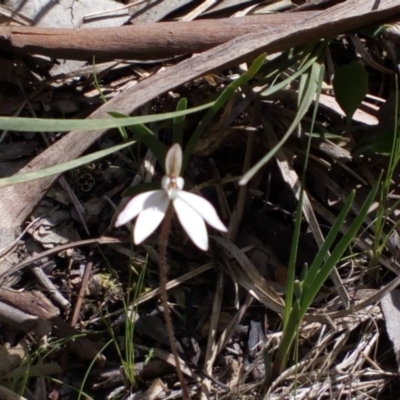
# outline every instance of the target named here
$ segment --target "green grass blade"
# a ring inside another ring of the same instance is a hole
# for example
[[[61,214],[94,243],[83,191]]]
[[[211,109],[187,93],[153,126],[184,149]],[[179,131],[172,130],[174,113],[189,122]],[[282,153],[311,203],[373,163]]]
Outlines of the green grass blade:
[[[165,157],[166,157],[167,149],[165,145],[158,140],[158,139],[150,129],[144,125],[140,124],[136,125],[132,125],[127,128],[134,134],[133,139],[142,142],[154,155],[162,167],[164,167]]]
[[[183,138],[184,128],[185,116],[181,116],[179,117],[175,117],[173,121],[172,139],[172,143],[179,143],[183,148]],[[181,111],[186,110],[187,106],[187,99],[185,98],[181,98],[178,102],[176,109],[176,111]]]
[[[259,70],[264,62],[265,58],[265,54],[260,54],[245,73],[228,85],[215,101],[213,105],[209,109],[193,133],[188,143],[184,152],[183,163],[183,169],[184,169],[190,156],[193,152],[198,140],[218,111],[222,108],[225,103],[234,96],[236,90],[242,85],[252,79]]]
[[[307,143],[306,157],[301,178],[301,185],[296,215],[294,231],[292,241],[288,267],[285,297],[285,306],[283,316],[283,322],[284,330],[290,317],[290,311],[293,304],[296,274],[296,264],[298,245],[302,222],[304,195],[304,189],[309,155],[311,150],[311,143],[312,137],[309,135]],[[315,100],[312,120],[311,125],[311,132],[314,128],[319,104],[319,97],[321,92],[324,73],[324,65],[320,63],[319,73],[317,95]],[[303,83],[307,79],[302,79],[299,92],[299,97],[302,97],[304,92],[305,87]]]
[[[356,217],[346,233],[343,236],[332,252],[330,257],[326,261],[320,270],[316,274],[312,275],[311,284],[305,288],[303,285],[303,295],[301,301],[301,305],[300,309],[302,319],[318,292],[334,267],[335,267],[352,241],[364,222],[371,205],[375,198],[380,184],[380,180],[379,178],[372,188],[368,196]],[[337,220],[335,224],[342,224],[343,221]]]
[[[135,141],[131,141],[126,143],[120,144],[107,149],[101,150],[91,154],[63,163],[50,167],[35,171],[27,173],[15,175],[10,177],[0,179],[0,187],[29,181],[46,177],[51,175],[58,174],[65,172],[94,161],[132,145]]]
[[[310,266],[307,274],[303,282],[305,290],[312,285],[313,278],[315,274],[317,274],[324,262],[328,252],[332,246],[336,238],[339,233],[343,223],[346,217],[352,206],[354,199],[355,193],[351,192],[348,198],[342,208],[336,220],[325,239],[324,243],[321,247],[313,261]]]
[[[152,152],[161,166],[164,166],[164,163],[167,150],[164,144],[163,145],[149,128],[142,124],[138,124],[136,125],[131,125],[127,127],[133,134],[133,139],[142,142]],[[129,118],[124,114],[116,112],[109,112],[115,118]]]
[[[259,74],[264,76],[264,81],[270,81],[274,79],[278,76],[282,74],[282,72],[291,67],[299,61],[307,62],[307,61],[313,53],[312,51],[315,44],[312,45],[300,46],[289,50],[285,52],[273,59],[266,62],[260,69]]]
[[[270,95],[286,87],[294,80],[306,72],[317,60],[319,56],[319,53],[318,55],[313,57],[308,61],[298,70],[293,74],[287,78],[272,86],[262,92],[261,91],[261,95],[265,97]]]
[[[300,300],[296,299],[293,304],[291,308],[290,316],[285,327],[275,360],[273,364],[272,373],[272,380],[279,376],[284,369],[288,359],[294,339],[299,328],[301,322],[299,301]]]
[[[334,267],[340,259],[362,225],[370,207],[377,193],[380,183],[380,178],[375,184],[357,216],[347,231],[333,251],[329,258],[316,274],[310,270],[307,271],[305,280],[298,285],[300,289],[291,309],[290,316],[285,327],[278,350],[273,369],[273,377],[277,377],[284,369],[294,340],[300,323],[316,295]],[[347,212],[341,214],[334,224],[335,230],[341,225],[348,212],[351,208],[347,206]],[[321,248],[317,256],[324,260],[325,253],[323,253],[323,248]],[[351,205],[355,193],[347,200]],[[305,284],[307,281],[312,283]]]
[[[90,374],[90,373],[95,366],[97,361],[98,361],[96,357],[95,357],[90,363],[86,371],[85,372],[81,385],[80,389],[78,391],[79,394],[77,399],[80,400],[83,396],[85,400],[89,400],[91,399],[84,391],[85,386],[89,378]],[[100,355],[104,353],[104,352],[111,343],[111,340],[104,344],[103,347],[99,350],[98,355]],[[61,381],[62,385],[64,385],[63,381],[62,383]]]
[[[24,118],[14,117],[0,117],[0,130],[31,132],[66,132],[76,130],[86,130],[107,129],[124,127],[132,125],[142,124],[161,121],[205,110],[213,106],[216,102],[212,102],[186,110],[146,116],[132,117],[122,119],[109,118],[105,119],[71,119],[67,120],[55,119]]]
[[[285,134],[276,146],[270,151],[246,173],[239,182],[240,185],[245,185],[257,172],[263,166],[275,155],[278,149],[282,147],[296,128],[308,110],[318,89],[318,85],[320,73],[320,65],[317,63],[313,63],[311,70],[312,70],[308,77],[305,87],[304,95],[302,96],[301,103],[295,118]]]
[[[384,227],[387,221],[394,209],[394,204],[387,210],[387,198],[392,186],[393,182],[392,178],[395,173],[400,157],[400,131],[398,125],[399,99],[398,91],[399,87],[398,76],[395,74],[395,85],[393,119],[394,124],[392,130],[392,137],[388,140],[386,145],[391,144],[389,161],[387,171],[383,179],[379,205],[376,218],[374,225],[374,248],[373,246],[374,258],[373,263],[375,264],[380,256],[386,245],[386,243],[389,238],[390,233],[384,234]]]

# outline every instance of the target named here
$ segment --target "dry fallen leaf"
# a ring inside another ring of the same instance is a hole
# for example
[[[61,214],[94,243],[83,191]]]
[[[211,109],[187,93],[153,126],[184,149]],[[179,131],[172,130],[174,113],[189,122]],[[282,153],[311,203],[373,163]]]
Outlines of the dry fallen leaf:
[[[28,355],[28,347],[26,342],[22,341],[12,348],[7,344],[0,346],[0,375],[4,374],[10,371],[20,365],[25,359]]]

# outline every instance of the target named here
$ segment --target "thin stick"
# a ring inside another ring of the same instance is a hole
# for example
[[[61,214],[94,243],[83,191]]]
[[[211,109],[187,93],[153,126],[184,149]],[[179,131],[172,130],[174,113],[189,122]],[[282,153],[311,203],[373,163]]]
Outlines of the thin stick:
[[[74,309],[72,316],[70,326],[75,327],[78,322],[80,313],[85,296],[85,293],[87,289],[90,277],[93,267],[93,250],[90,250],[88,260],[86,264],[84,273],[82,279],[81,286],[79,292]]]
[[[181,369],[179,357],[175,341],[175,337],[171,318],[168,305],[167,294],[167,283],[166,260],[166,252],[168,235],[170,228],[173,211],[172,207],[169,206],[162,224],[159,243],[159,269],[160,277],[161,299],[164,310],[164,316],[171,349],[175,361],[177,374],[182,388],[183,399],[189,400],[189,392]]]

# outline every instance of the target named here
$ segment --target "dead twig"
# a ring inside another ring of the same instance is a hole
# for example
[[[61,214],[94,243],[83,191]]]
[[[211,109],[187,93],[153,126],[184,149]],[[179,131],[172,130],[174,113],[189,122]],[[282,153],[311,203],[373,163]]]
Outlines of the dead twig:
[[[6,271],[0,274],[0,280],[16,272],[37,261],[50,255],[55,254],[68,249],[83,246],[95,244],[109,244],[114,243],[129,242],[130,239],[128,237],[124,239],[123,238],[119,238],[102,236],[98,238],[83,240],[69,243],[62,245],[56,247],[35,255],[13,266]]]

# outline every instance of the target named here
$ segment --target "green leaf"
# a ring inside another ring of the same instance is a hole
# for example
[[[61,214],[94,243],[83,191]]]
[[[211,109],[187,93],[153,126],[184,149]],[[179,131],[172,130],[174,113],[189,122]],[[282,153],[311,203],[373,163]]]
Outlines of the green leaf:
[[[174,118],[173,125],[172,140],[172,144],[177,143],[181,145],[182,148],[183,144],[183,138],[184,126],[185,116],[182,116]],[[187,106],[187,99],[185,98],[181,98],[178,103],[176,109],[176,111],[181,111],[186,110]]]
[[[128,129],[133,132],[133,139],[142,142],[147,148],[151,150],[154,155],[161,166],[164,166],[164,163],[167,150],[163,143],[161,143],[151,130],[143,124],[128,125]],[[130,118],[124,114],[116,112],[110,112],[110,116],[111,115],[116,118]]]
[[[10,177],[0,179],[0,187],[2,187],[13,184],[22,183],[29,181],[46,177],[51,175],[58,174],[65,172],[94,161],[132,145],[135,141],[130,141],[122,144],[81,157],[77,159],[39,170],[27,173],[14,175]]]
[[[186,110],[146,116],[124,118],[118,119],[113,118],[101,119],[71,119],[67,120],[55,119],[22,118],[16,117],[0,117],[0,130],[31,132],[64,132],[76,130],[86,130],[107,129],[124,127],[132,125],[142,124],[170,119],[204,110],[213,106],[216,102],[212,102]]]
[[[335,240],[349,212],[354,199],[354,192],[350,195],[327,236],[323,245],[320,249],[301,283],[301,288],[297,287],[294,291],[298,296],[300,293],[300,300],[296,297],[290,310],[290,314],[285,325],[280,345],[279,346],[273,369],[275,376],[279,375],[285,367],[299,325],[315,297],[332,270],[337,264],[350,244],[354,239],[365,220],[371,205],[375,198],[380,185],[381,178],[380,176],[371,190],[359,212],[347,231],[339,241],[329,257],[327,259],[327,252]]]
[[[292,74],[287,78],[273,85],[272,85],[265,90],[261,92],[261,96],[269,96],[274,93],[286,87],[293,81],[303,74],[316,62],[318,57],[319,57],[319,54],[315,55],[317,56],[312,57],[300,67],[297,71]]]
[[[363,223],[375,198],[380,185],[381,178],[380,176],[374,185],[354,220],[347,231],[340,240],[332,252],[330,256],[324,263],[318,271],[313,271],[311,267],[306,277],[303,282],[303,292],[304,294],[301,301],[301,318],[304,316],[315,297],[332,270],[339,262],[344,253],[356,236]],[[335,224],[342,224],[344,220],[338,218]],[[323,245],[320,250],[322,253]]]
[[[285,330],[289,322],[294,296],[296,273],[296,264],[299,240],[302,222],[303,205],[304,197],[304,189],[301,189],[299,196],[296,215],[294,231],[292,240],[287,274],[287,278],[285,300],[285,306],[283,316],[283,329]],[[307,75],[313,76],[319,69],[319,76],[314,75],[318,83],[316,90],[316,94],[314,106],[313,116],[311,121],[310,130],[313,131],[317,113],[324,72],[324,68],[322,64],[320,68],[316,62],[317,67],[313,67],[311,74],[307,74],[303,75],[299,86],[299,99],[303,99],[307,92]],[[303,171],[301,181],[301,185],[303,188],[305,184],[308,159],[311,146],[311,138],[308,139],[306,162],[303,167]],[[304,266],[304,270],[308,270],[308,266]]]
[[[352,118],[355,112],[368,92],[368,74],[362,65],[356,61],[354,61],[349,64],[336,68],[335,75],[333,81],[333,87],[337,102],[345,113],[348,120]]]
[[[303,290],[302,286],[302,282],[298,280],[295,280],[294,282],[293,291],[295,298],[295,299],[300,300],[302,296],[302,292]]]
[[[304,90],[301,94],[299,91],[299,101],[300,105],[296,115],[292,123],[278,144],[272,149],[243,176],[239,182],[240,185],[245,185],[258,171],[262,167],[268,162],[285,143],[301,121],[308,110],[318,89],[321,78],[321,69],[323,66],[315,61],[310,70],[306,71],[303,76],[306,81],[300,86],[304,88]]]
[[[224,105],[226,102],[234,96],[236,90],[242,85],[254,77],[261,67],[265,60],[265,54],[260,54],[247,71],[234,81],[229,84],[219,96],[202,119],[192,135],[184,151],[183,160],[183,169],[184,169],[191,154],[192,154],[196,144],[201,135],[208,126],[211,121],[217,113]]]

